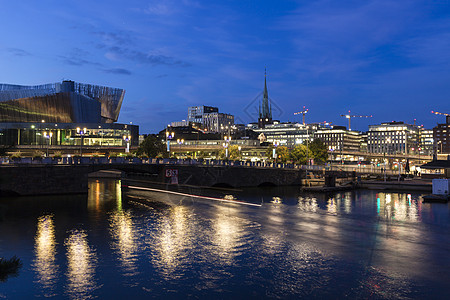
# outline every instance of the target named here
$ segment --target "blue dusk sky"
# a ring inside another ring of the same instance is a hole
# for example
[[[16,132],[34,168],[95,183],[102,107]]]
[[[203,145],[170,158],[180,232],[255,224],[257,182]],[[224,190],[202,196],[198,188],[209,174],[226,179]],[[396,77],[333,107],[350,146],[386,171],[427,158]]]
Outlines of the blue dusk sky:
[[[155,132],[164,128],[169,122],[186,119],[188,106],[203,105],[217,106],[221,112],[234,114],[238,123],[256,122],[258,101],[264,85],[264,70],[266,66],[269,96],[273,102],[274,118],[283,121],[301,121],[301,117],[293,115],[304,106],[308,107],[307,122],[329,121],[336,125],[347,125],[347,120],[339,116],[350,110],[355,114],[374,115],[371,119],[352,119],[352,129],[367,131],[368,125],[395,120],[412,123],[414,119],[428,128],[444,122],[444,117],[432,115],[431,110],[450,112],[450,0],[308,1],[256,1],[234,0],[223,1],[173,0],[145,1],[102,1],[0,0],[0,83],[31,85],[58,82],[64,79],[125,89],[126,93],[118,122],[139,124],[141,133]]]

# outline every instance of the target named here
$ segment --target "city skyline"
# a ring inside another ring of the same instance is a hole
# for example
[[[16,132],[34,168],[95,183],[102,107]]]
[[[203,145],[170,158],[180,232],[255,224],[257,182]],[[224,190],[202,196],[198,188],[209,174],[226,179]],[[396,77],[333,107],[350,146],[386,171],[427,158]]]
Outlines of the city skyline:
[[[307,122],[329,121],[336,125],[347,126],[347,119],[340,117],[351,109],[352,114],[373,115],[372,119],[352,119],[352,129],[367,131],[368,125],[394,121],[422,124],[428,129],[446,121],[443,117],[430,114],[431,110],[449,113],[450,45],[450,6],[448,1],[369,1],[364,3],[348,1],[335,4],[331,1],[279,1],[276,6],[269,1],[243,4],[238,1],[201,3],[193,1],[168,1],[129,1],[126,5],[118,1],[89,3],[82,1],[57,4],[53,1],[34,2],[30,1],[5,2],[0,13],[0,25],[10,30],[4,32],[0,43],[1,83],[27,85],[35,85],[67,79],[120,88],[126,90],[119,122],[138,124],[142,133],[157,132],[171,122],[186,119],[188,106],[204,105],[217,106],[220,110],[234,115],[237,123],[257,122],[258,104],[255,99],[264,89],[264,68],[267,67],[268,93],[274,104],[274,120],[301,122],[301,116],[293,116],[296,112],[308,107]]]

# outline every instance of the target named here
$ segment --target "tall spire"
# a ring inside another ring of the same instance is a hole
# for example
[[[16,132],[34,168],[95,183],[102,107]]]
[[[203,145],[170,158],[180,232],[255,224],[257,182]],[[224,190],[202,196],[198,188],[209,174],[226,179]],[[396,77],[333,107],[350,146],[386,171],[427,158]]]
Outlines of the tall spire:
[[[273,118],[272,117],[271,114],[271,110],[269,106],[269,100],[267,88],[267,82],[266,78],[267,76],[266,67],[265,69],[265,75],[264,90],[263,94],[262,111],[262,118],[269,119]]]
[[[258,124],[259,128],[265,128],[266,123],[267,124],[272,124],[272,107],[269,103],[269,100],[267,86],[267,71],[265,67],[264,78],[264,85],[263,98],[260,106],[259,107],[259,115]]]

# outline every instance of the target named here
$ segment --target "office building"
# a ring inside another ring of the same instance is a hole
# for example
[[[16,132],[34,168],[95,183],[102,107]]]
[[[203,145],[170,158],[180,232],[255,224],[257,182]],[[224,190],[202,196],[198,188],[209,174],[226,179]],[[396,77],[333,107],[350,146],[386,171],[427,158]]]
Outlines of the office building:
[[[59,83],[30,86],[0,84],[0,144],[10,146],[42,145],[61,146],[81,145],[111,146],[123,146],[129,143],[138,146],[139,127],[135,125],[119,124],[117,122],[125,91],[121,89],[79,83],[72,81],[64,81]]]
[[[421,127],[419,132],[420,136],[420,143],[418,151],[419,149],[420,154],[427,155],[433,155],[434,151],[434,146],[433,129],[425,129]]]
[[[438,124],[437,126],[433,128],[433,132],[434,146],[436,150],[436,153],[441,154],[450,154],[450,116],[446,116],[446,123],[444,124]]]
[[[210,113],[205,113],[203,116],[203,126],[208,132],[219,133],[231,133],[232,127],[234,124],[234,116],[229,114],[214,112]]]
[[[418,126],[407,124],[403,122],[390,122],[379,125],[369,125],[367,146],[370,153],[402,154],[414,154],[418,153],[418,147],[420,142],[419,135],[419,130]]]
[[[321,139],[330,151],[338,151],[359,152],[361,151],[362,137],[361,133],[357,131],[353,131],[347,130],[346,126],[333,126],[333,128],[322,128],[315,131],[314,135],[314,139]]]
[[[203,118],[204,114],[208,113],[212,113],[216,112],[217,113],[219,111],[217,107],[205,106],[191,106],[193,107],[188,107],[188,121],[190,122],[203,124]]]
[[[307,125],[296,123],[286,122],[288,123],[280,123],[276,121],[271,124],[265,124],[265,128],[256,128],[255,129],[256,125],[251,128],[258,134],[263,134],[265,141],[272,145],[276,141],[279,145],[289,147],[287,148],[292,148],[306,141],[312,141],[315,133],[320,127],[320,125],[311,124]]]

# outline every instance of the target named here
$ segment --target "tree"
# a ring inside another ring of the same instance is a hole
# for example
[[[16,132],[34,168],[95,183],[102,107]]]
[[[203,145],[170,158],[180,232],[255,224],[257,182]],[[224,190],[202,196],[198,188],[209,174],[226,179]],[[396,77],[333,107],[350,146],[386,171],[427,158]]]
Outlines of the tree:
[[[240,159],[241,154],[240,153],[239,146],[237,145],[233,145],[229,146],[229,158],[232,160],[236,160]]]
[[[155,136],[154,135],[150,135],[146,137],[146,138],[140,145],[137,151],[137,155],[141,155],[145,154],[149,157],[155,158],[159,155],[164,155],[165,153],[165,147],[163,143]]]
[[[294,162],[299,164],[306,165],[308,160],[308,158],[312,158],[313,156],[312,151],[305,144],[301,144],[294,147],[290,154],[291,158]]]
[[[278,161],[283,162],[285,163],[289,158],[289,151],[287,147],[285,146],[278,146],[276,149],[276,153]]]
[[[267,158],[270,159],[274,158],[273,157],[273,150],[274,148],[273,144],[269,144],[267,150],[266,148],[266,153],[265,153]]]
[[[316,163],[324,163],[327,161],[328,157],[328,153],[326,145],[324,144],[322,140],[318,139],[314,139],[308,146],[312,153],[312,157],[313,157]]]

